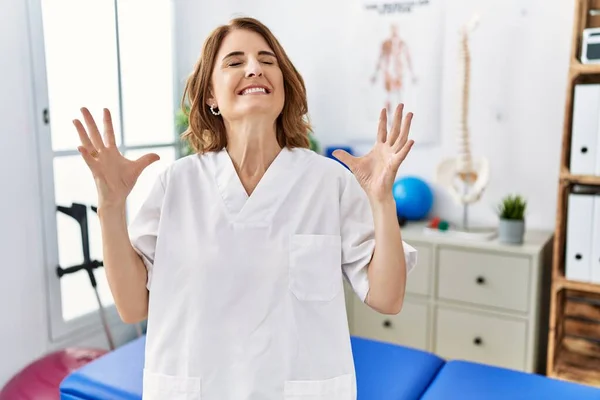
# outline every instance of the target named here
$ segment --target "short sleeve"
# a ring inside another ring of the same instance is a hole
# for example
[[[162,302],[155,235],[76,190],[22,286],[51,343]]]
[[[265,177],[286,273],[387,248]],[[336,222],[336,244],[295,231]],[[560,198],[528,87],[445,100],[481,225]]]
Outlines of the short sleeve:
[[[342,260],[343,271],[346,278],[359,298],[364,302],[369,290],[369,284],[367,270],[375,249],[375,232],[373,216],[368,197],[352,173],[348,173],[345,180],[346,184],[342,192],[340,202],[341,224]],[[407,274],[413,270],[417,261],[417,250],[403,241],[403,246],[405,254]]]
[[[146,267],[148,276],[146,286],[150,290],[159,227],[162,205],[165,191],[161,173],[156,180],[150,192],[129,225],[128,230],[131,243],[134,249],[141,257]]]

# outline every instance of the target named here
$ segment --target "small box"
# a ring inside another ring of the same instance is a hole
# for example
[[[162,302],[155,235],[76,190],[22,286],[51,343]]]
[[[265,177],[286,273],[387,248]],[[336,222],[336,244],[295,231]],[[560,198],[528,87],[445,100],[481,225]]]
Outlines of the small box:
[[[583,31],[581,46],[581,62],[584,64],[600,64],[600,28],[588,28]]]

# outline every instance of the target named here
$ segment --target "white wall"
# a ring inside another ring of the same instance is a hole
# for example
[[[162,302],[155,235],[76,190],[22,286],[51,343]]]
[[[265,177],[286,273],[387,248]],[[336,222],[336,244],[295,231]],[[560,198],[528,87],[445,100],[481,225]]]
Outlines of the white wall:
[[[562,127],[573,14],[573,0],[551,2],[542,0],[445,0],[444,64],[439,68],[443,78],[440,143],[430,146],[415,146],[400,171],[399,175],[416,174],[432,182],[437,163],[443,158],[454,154],[456,118],[457,29],[477,10],[481,15],[481,25],[472,38],[471,132],[474,154],[489,157],[492,171],[491,182],[483,198],[470,212],[472,224],[496,224],[495,206],[501,197],[511,192],[518,192],[529,198],[528,226],[532,228],[553,229],[554,225]],[[259,18],[273,30],[304,77],[307,85],[310,112],[319,140],[324,144],[337,144],[364,134],[353,130],[353,123],[346,115],[353,94],[348,72],[361,59],[349,51],[352,34],[350,1],[342,0],[307,0],[292,2],[271,0],[211,2],[210,13],[204,1],[174,0],[176,4],[178,71],[180,82],[190,73],[199,54],[203,40],[212,29],[236,15],[247,15]],[[434,212],[445,218],[460,221],[462,209],[436,187],[436,201]],[[415,118],[430,118],[430,115],[415,115]]]
[[[33,89],[31,81],[31,61],[26,1],[20,0],[2,0],[0,16],[0,319],[0,388],[15,373],[28,363],[50,351],[68,346],[89,346],[106,348],[106,341],[99,323],[95,330],[81,333],[77,336],[64,338],[61,342],[50,342],[47,322],[46,291],[38,177],[37,148],[36,140]],[[134,328],[118,323],[114,331],[115,339],[119,344],[133,336]]]

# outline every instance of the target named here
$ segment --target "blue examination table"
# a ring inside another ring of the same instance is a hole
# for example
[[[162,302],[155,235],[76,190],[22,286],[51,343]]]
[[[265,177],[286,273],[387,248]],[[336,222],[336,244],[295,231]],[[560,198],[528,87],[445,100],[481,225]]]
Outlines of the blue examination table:
[[[142,399],[142,384],[144,360],[145,336],[142,336],[95,360],[66,377],[60,385],[61,400],[127,400]]]
[[[600,400],[600,389],[526,373],[464,361],[447,361],[433,354],[415,349],[354,337],[352,343],[358,384],[358,400],[461,400],[466,399],[501,400]],[[141,337],[94,361],[71,374],[63,381],[60,388],[61,400],[141,400],[145,337]]]

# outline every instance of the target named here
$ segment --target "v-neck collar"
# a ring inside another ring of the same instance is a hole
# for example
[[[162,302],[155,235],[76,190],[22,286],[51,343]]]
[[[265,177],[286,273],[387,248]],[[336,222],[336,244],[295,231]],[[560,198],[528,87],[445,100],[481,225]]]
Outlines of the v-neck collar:
[[[248,195],[238,175],[232,160],[226,149],[217,152],[214,158],[214,177],[229,219],[235,222],[254,223],[266,222],[269,216],[272,205],[285,189],[288,178],[281,179],[293,171],[296,153],[291,149],[284,147],[278,154],[269,166],[260,180],[250,195]]]

